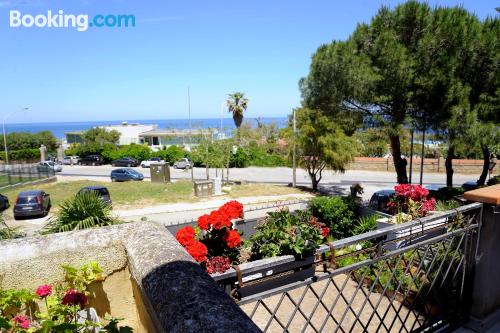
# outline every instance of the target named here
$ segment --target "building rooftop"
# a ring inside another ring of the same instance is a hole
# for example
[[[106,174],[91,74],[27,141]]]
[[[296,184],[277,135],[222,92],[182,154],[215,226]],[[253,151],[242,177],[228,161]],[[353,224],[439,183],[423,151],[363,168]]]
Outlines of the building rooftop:
[[[205,129],[179,130],[171,129],[157,129],[153,130],[140,133],[139,136],[143,137],[146,136],[185,136],[194,135],[207,134],[211,135],[215,132],[214,131]]]

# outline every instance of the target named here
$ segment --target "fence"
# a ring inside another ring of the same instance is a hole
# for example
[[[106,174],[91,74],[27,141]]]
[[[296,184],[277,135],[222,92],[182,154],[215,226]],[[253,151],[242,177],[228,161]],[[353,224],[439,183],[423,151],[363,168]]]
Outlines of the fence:
[[[481,221],[482,204],[471,204],[446,213],[370,232],[330,243],[321,247],[316,254],[315,275],[311,278],[278,287],[235,300],[263,332],[414,332],[443,330],[450,331],[467,321],[471,294],[472,271],[475,258]],[[261,278],[262,282],[274,278],[270,275]]]
[[[54,171],[47,167],[42,166],[35,164],[19,164],[15,165],[0,165],[0,188],[24,183],[49,178],[54,176]]]

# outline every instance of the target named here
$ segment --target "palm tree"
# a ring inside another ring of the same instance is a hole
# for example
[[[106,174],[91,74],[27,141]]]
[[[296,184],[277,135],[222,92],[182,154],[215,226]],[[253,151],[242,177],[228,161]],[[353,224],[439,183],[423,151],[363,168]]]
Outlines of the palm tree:
[[[232,113],[234,122],[238,130],[241,125],[243,120],[243,114],[246,110],[248,105],[248,100],[242,92],[236,92],[229,95],[227,102],[228,112]]]

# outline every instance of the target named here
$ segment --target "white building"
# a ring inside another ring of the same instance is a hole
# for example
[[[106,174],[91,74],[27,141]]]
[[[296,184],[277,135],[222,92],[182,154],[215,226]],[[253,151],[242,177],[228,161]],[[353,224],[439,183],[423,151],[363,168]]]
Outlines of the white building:
[[[155,124],[141,124],[124,122],[119,125],[112,125],[98,126],[108,131],[115,130],[119,132],[120,136],[118,144],[120,145],[139,144],[141,143],[140,136],[141,133],[155,130],[158,126]],[[82,135],[85,131],[77,131],[73,132],[65,132],[65,141],[66,147],[74,143],[83,143]]]

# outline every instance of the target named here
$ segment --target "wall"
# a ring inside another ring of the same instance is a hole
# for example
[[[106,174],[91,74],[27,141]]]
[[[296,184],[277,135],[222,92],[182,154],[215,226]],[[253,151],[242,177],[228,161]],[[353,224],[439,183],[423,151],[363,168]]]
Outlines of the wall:
[[[395,171],[392,158],[364,157],[356,157],[354,162],[348,165],[347,169],[354,170],[390,171]],[[483,160],[476,160],[454,159],[453,162],[453,168],[455,173],[464,174],[474,174],[478,175],[482,172],[483,164]],[[446,159],[442,158],[437,159],[429,158],[424,160],[424,172],[445,173],[446,171],[444,164]],[[420,172],[420,158],[413,158],[413,172]],[[493,174],[497,174],[500,170],[498,165],[493,169]],[[409,159],[407,159],[408,164],[407,167],[407,171],[409,171]]]

